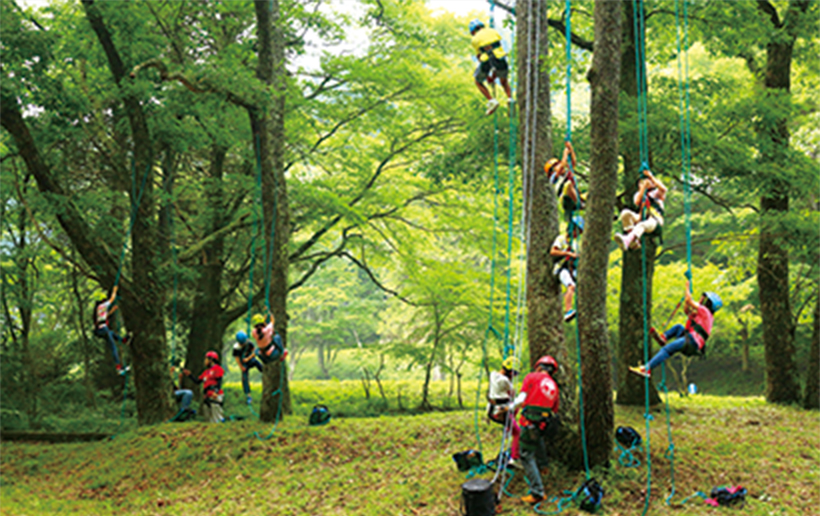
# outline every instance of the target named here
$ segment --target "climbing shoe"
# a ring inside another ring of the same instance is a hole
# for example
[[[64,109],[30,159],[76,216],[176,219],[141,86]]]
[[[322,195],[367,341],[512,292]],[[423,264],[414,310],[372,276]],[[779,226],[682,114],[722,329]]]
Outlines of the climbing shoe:
[[[636,366],[634,367],[630,366],[629,369],[630,371],[643,377],[648,378],[651,376],[651,372],[644,366]]]
[[[123,376],[130,370],[130,366],[123,367],[120,363],[116,365],[117,374],[121,376]]]
[[[487,104],[487,108],[485,114],[488,116],[494,113],[499,106],[500,104],[498,100],[493,98],[489,100]]]
[[[564,314],[564,320],[565,322],[569,322],[576,317],[576,310],[572,309],[570,310]]]
[[[247,405],[251,405],[252,403],[252,397],[249,395],[247,395],[246,399],[246,403]]]
[[[660,344],[661,346],[665,346],[667,344],[667,340],[665,336],[657,331],[653,326],[649,330],[650,336],[652,336],[654,340]]]
[[[531,493],[530,494],[521,498],[522,502],[534,505],[541,502],[545,499],[543,495],[538,495]]]

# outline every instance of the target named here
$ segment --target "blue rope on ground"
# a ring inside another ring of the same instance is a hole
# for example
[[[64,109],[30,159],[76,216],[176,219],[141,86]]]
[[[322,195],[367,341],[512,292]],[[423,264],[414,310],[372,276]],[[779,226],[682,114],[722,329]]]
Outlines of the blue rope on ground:
[[[627,449],[628,448],[623,447],[620,443],[616,441],[616,445],[619,451],[621,452],[618,458],[619,464],[624,467],[629,468],[638,467],[641,465],[641,461],[636,457],[634,456],[633,451],[637,450],[640,447],[634,445]]]

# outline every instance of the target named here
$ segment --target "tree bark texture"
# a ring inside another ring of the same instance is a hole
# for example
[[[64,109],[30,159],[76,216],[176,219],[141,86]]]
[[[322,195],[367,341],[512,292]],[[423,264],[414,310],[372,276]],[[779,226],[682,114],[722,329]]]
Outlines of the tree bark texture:
[[[224,235],[218,233],[225,223],[222,216],[224,212],[224,195],[222,183],[225,157],[227,152],[226,148],[215,145],[211,152],[209,175],[204,194],[208,220],[206,228],[209,235],[218,234],[220,235],[209,240],[199,255],[199,262],[196,266],[198,288],[195,290],[186,358],[186,367],[192,371],[202,371],[204,354],[211,349],[219,353],[222,365],[231,364],[234,360],[223,351],[222,340],[226,326],[221,305],[222,282],[224,270],[221,261],[223,255]]]
[[[627,367],[644,362],[644,315],[643,308],[644,270],[641,251],[631,250],[623,253],[620,297],[617,354],[617,390],[616,403],[623,405],[643,405],[645,401],[644,381],[641,377],[629,373]],[[637,108],[638,86],[636,77],[634,15],[632,2],[622,2],[622,36],[620,78],[620,88],[625,101],[620,104],[621,115],[619,119],[627,122],[620,132],[620,150],[624,165],[624,207],[634,210],[632,198],[636,190],[636,182],[640,175],[639,140],[637,118]],[[654,238],[644,238],[643,243],[646,254],[646,281],[647,327],[651,326],[652,302],[652,280],[654,273],[654,260],[657,246]],[[660,400],[656,388],[650,382],[650,404],[657,404]],[[648,356],[652,354],[651,339],[646,338]],[[622,231],[621,225],[617,222],[616,231]]]
[[[782,177],[775,177],[767,184],[761,199],[761,224],[759,242],[757,271],[765,353],[767,386],[766,392],[767,400],[774,403],[792,403],[801,401],[795,356],[794,335],[795,330],[790,307],[789,259],[784,237],[789,229],[781,222],[789,209],[789,186]],[[789,102],[791,62],[800,16],[807,10],[808,2],[791,0],[781,24],[776,13],[766,9],[767,2],[758,2],[759,9],[765,14],[770,14],[773,28],[766,50],[766,61],[764,80],[765,92],[757,128],[762,166],[776,166],[787,158],[790,137],[786,110],[771,110],[774,105]]]
[[[814,314],[813,315],[813,328],[807,376],[803,405],[805,409],[820,409],[820,289],[816,294]]]
[[[621,30],[621,5],[617,2],[598,0],[594,9],[595,45],[592,66],[588,76],[592,88],[591,105],[591,164],[585,229],[580,257],[578,289],[578,313],[577,322],[580,335],[584,416],[589,462],[589,466],[608,466],[611,454],[614,417],[612,394],[612,377],[606,307],[608,267],[613,206],[617,187],[618,155],[618,114]]]
[[[266,84],[271,93],[272,104],[250,112],[252,128],[261,157],[263,208],[265,219],[265,240],[267,248],[272,250],[270,261],[269,292],[265,300],[275,319],[275,328],[287,348],[288,245],[290,233],[288,196],[285,180],[283,155],[284,149],[285,69],[284,40],[278,0],[255,0],[254,4],[257,19],[258,55],[257,78]],[[263,374],[263,389],[260,416],[261,421],[274,421],[277,416],[281,399],[282,414],[291,414],[291,407],[286,366],[286,361],[266,365]],[[271,395],[281,388],[281,394]]]

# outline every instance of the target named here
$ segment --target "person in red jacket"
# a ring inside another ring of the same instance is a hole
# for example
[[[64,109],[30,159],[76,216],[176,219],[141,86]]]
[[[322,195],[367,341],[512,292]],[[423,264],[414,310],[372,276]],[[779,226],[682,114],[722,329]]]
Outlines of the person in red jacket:
[[[551,376],[557,371],[558,365],[553,357],[547,355],[542,357],[536,362],[534,370],[525,377],[520,392],[514,402],[514,407],[522,406],[519,424],[521,428],[520,455],[526,478],[530,487],[530,494],[520,499],[526,503],[537,504],[545,499],[543,484],[536,459],[536,455],[542,439],[556,429],[557,422],[556,415],[559,408],[559,388]]]
[[[222,408],[224,397],[222,386],[222,382],[224,375],[224,370],[219,363],[219,355],[214,351],[208,351],[205,356],[204,363],[206,369],[197,379],[192,379],[195,383],[203,385],[203,414],[208,421],[218,423],[223,421],[223,412]],[[190,377],[192,373],[186,369],[182,371],[184,375]]]

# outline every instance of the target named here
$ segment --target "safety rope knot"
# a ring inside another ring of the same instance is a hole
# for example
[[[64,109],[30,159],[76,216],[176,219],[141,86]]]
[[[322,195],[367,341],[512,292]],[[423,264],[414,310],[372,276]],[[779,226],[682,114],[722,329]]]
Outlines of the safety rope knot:
[[[277,389],[277,390],[271,393],[271,396],[275,396],[282,393],[281,389]]]
[[[647,412],[646,411],[643,416],[645,420],[649,421],[653,421],[654,420],[654,416],[651,414]]]
[[[641,172],[646,171],[650,171],[650,169],[649,164],[645,161],[644,160],[641,164]]]
[[[673,460],[674,458],[674,453],[675,447],[674,443],[670,443],[664,455],[665,458],[669,460]]]
[[[692,274],[691,269],[687,269],[689,270],[685,271],[684,275],[687,279],[691,281],[692,279]]]

